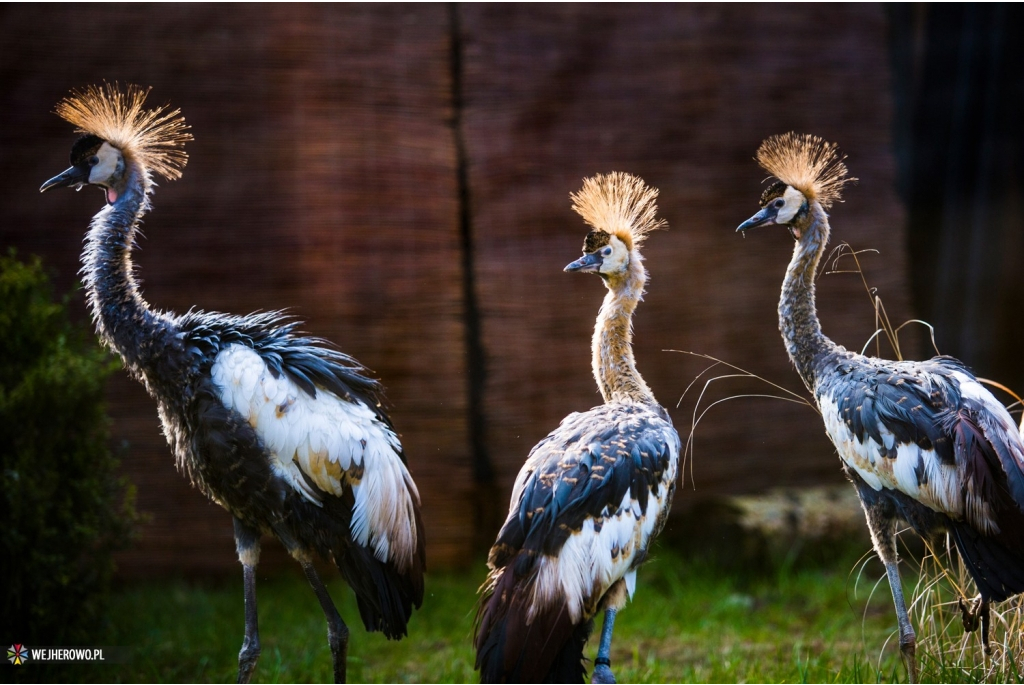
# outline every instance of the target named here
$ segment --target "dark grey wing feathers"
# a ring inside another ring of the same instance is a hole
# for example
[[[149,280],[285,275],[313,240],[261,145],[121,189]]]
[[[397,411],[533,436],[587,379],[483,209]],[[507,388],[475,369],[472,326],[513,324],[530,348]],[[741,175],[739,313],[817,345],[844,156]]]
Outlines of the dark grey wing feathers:
[[[555,556],[570,535],[581,528],[586,519],[594,519],[597,528],[602,518],[618,511],[628,490],[642,516],[647,512],[650,494],[661,498],[661,478],[671,459],[673,446],[669,434],[674,434],[671,424],[644,408],[625,405],[610,405],[568,417],[559,428],[539,443],[531,453],[528,462],[535,461],[533,472],[526,479],[515,514],[511,515],[499,535],[494,547],[512,552],[520,549]]]
[[[391,425],[383,408],[383,388],[379,382],[369,377],[367,369],[351,357],[333,348],[329,341],[295,332],[298,322],[282,311],[260,312],[241,316],[192,310],[177,318],[177,324],[189,344],[211,364],[217,353],[226,345],[239,344],[248,346],[259,354],[275,377],[285,374],[310,396],[315,397],[317,385],[344,399],[358,398],[376,411],[382,420]]]
[[[941,463],[957,466],[963,478],[994,503],[1024,509],[1024,466],[1013,453],[1012,443],[1020,441],[1020,436],[1013,425],[1003,425],[992,412],[993,407],[978,399],[981,386],[975,377],[958,361],[949,357],[937,357],[924,362],[888,363],[866,358],[854,359],[848,356],[839,361],[831,360],[835,372],[825,373],[817,391],[818,397],[827,397],[837,404],[840,416],[855,437],[863,444],[868,438],[878,444],[884,457],[895,458],[898,444],[915,444],[925,450],[933,450]],[[879,426],[884,426],[894,437],[891,447],[886,445]]]

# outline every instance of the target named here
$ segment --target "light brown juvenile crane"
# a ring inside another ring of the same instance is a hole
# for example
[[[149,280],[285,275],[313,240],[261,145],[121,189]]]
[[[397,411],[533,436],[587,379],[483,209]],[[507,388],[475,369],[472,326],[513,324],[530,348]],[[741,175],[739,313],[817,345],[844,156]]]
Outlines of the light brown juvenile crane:
[[[776,180],[761,194],[761,210],[738,227],[738,232],[769,225],[785,226],[796,243],[783,283],[779,307],[779,325],[790,359],[820,409],[827,432],[838,452],[847,476],[857,488],[877,554],[885,566],[897,613],[900,647],[911,682],[917,682],[916,635],[908,617],[897,564],[894,523],[900,517],[925,539],[948,530],[981,595],[972,611],[965,608],[965,626],[980,618],[983,644],[988,645],[989,602],[1003,600],[1024,591],[1024,443],[1006,408],[991,395],[961,362],[945,355],[921,362],[896,362],[851,353],[822,334],[815,303],[815,273],[831,234],[827,211],[838,198],[847,180],[847,170],[834,145],[813,136],[789,133],[764,140],[756,159]]]
[[[70,168],[42,185],[41,189],[94,185],[102,190],[107,205],[93,218],[82,257],[82,270],[90,308],[100,339],[120,355],[130,375],[141,382],[157,403],[162,425],[180,471],[201,491],[232,514],[238,555],[244,569],[245,637],[239,657],[238,682],[249,682],[260,655],[255,586],[261,534],[275,535],[301,565],[326,615],[335,680],[345,682],[348,630],[312,564],[314,554],[333,561],[354,591],[365,628],[396,640],[404,635],[413,608],[422,605],[425,552],[418,491],[407,469],[401,444],[382,405],[383,389],[355,360],[327,346],[325,341],[295,334],[295,322],[277,312],[237,316],[193,310],[181,316],[152,309],[139,292],[131,256],[142,216],[149,210],[154,175],[177,179],[188,160],[182,145],[192,138],[178,110],[144,109],[148,89],[107,85],[74,92],[57,106],[57,113],[84,134],[72,146]]]
[[[615,683],[610,667],[610,650],[615,614],[634,593],[637,569],[646,558],[650,545],[665,523],[674,490],[681,441],[666,411],[659,405],[636,367],[632,350],[632,316],[648,281],[639,248],[649,231],[665,226],[656,216],[656,191],[629,174],[614,173],[585,180],[582,191],[572,196],[574,208],[592,228],[584,243],[584,256],[565,267],[565,271],[599,274],[608,290],[596,322],[592,345],[593,373],[605,403],[586,412],[568,414],[559,427],[534,447],[515,482],[507,519],[489,555],[490,572],[481,590],[476,639],[477,663],[483,682],[580,682],[586,675],[582,654],[597,614],[604,610],[604,623],[592,682]]]

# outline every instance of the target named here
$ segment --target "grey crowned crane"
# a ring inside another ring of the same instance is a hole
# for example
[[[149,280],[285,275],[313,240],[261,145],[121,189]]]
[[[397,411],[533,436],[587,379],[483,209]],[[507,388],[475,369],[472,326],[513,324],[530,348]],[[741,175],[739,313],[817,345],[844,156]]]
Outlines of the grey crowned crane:
[[[300,564],[326,615],[335,680],[345,682],[348,630],[312,564],[314,554],[333,561],[355,592],[364,627],[395,639],[403,636],[413,608],[422,605],[425,552],[418,491],[407,469],[401,444],[382,405],[382,388],[357,362],[316,339],[294,333],[295,322],[276,312],[239,316],[193,311],[180,316],[152,309],[139,293],[131,257],[141,217],[149,210],[154,173],[170,180],[179,178],[188,158],[182,147],[191,137],[179,110],[143,108],[149,90],[106,84],[70,94],[55,110],[83,134],[71,148],[71,168],[43,184],[40,190],[91,185],[102,188],[107,205],[94,217],[84,245],[82,272],[89,305],[100,339],[120,355],[130,375],[140,381],[157,403],[159,415],[179,470],[200,490],[231,513],[239,558],[244,570],[245,636],[239,659],[238,681],[249,682],[260,654],[254,577],[263,533],[276,536]]]
[[[596,615],[604,610],[604,622],[592,682],[615,682],[610,667],[610,647],[615,614],[633,594],[637,568],[645,561],[650,545],[665,523],[674,491],[680,441],[669,417],[636,369],[632,349],[631,317],[642,296],[647,277],[639,249],[647,233],[665,224],[656,218],[656,192],[638,178],[619,172],[586,180],[581,191],[573,196],[574,208],[593,229],[585,239],[583,257],[565,267],[565,271],[599,274],[608,290],[596,322],[592,350],[593,372],[605,404],[587,411],[568,415],[561,425],[534,447],[515,481],[508,517],[491,549],[477,617],[476,662],[483,682],[581,682],[586,674],[582,655]]]
[[[862,356],[835,344],[822,333],[815,306],[815,273],[830,236],[827,209],[838,199],[848,171],[832,145],[816,137],[790,133],[766,139],[758,149],[757,160],[776,180],[761,194],[761,210],[738,227],[738,232],[769,225],[784,225],[797,243],[782,286],[779,308],[780,329],[791,361],[820,409],[827,432],[839,453],[845,473],[857,488],[877,554],[885,566],[897,613],[900,647],[911,682],[917,681],[916,637],[907,612],[897,565],[895,522],[900,517],[926,539],[948,530],[981,595],[970,609],[961,602],[965,626],[972,630],[980,617],[983,645],[988,646],[989,602],[1003,600],[1024,591],[1024,442],[1008,412],[960,361],[944,355],[922,362],[897,362]]]

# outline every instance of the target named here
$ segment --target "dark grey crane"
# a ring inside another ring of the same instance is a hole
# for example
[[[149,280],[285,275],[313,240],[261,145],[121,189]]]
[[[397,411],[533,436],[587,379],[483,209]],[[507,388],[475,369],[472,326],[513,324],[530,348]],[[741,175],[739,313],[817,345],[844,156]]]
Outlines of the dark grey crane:
[[[584,256],[566,267],[564,271],[600,274],[608,291],[597,319],[593,340],[593,372],[605,404],[589,411],[567,415],[559,427],[534,447],[515,482],[508,517],[489,554],[489,576],[482,587],[475,643],[482,682],[581,682],[586,674],[582,655],[597,613],[603,610],[605,617],[592,682],[615,682],[610,667],[610,648],[615,615],[635,590],[636,572],[667,518],[675,486],[680,440],[669,417],[636,369],[632,348],[631,320],[648,278],[638,249],[647,233],[665,224],[656,218],[656,191],[629,174],[614,173],[585,180],[583,189],[572,197],[575,209],[593,228],[584,242]]]
[[[916,636],[907,613],[897,563],[895,524],[900,517],[926,539],[948,530],[981,595],[971,608],[961,602],[965,626],[972,630],[980,620],[983,645],[988,646],[989,602],[1004,600],[1024,590],[1024,442],[1008,412],[961,362],[945,355],[921,362],[894,362],[851,353],[822,334],[815,303],[815,273],[831,234],[826,210],[838,199],[848,171],[833,145],[813,136],[789,133],[763,141],[756,159],[776,180],[761,194],[761,210],[738,227],[739,231],[770,225],[786,226],[797,244],[784,279],[779,307],[780,328],[789,356],[820,409],[827,432],[838,451],[845,473],[858,490],[876,551],[885,566],[897,613],[901,651],[912,683],[917,681]]]
[[[239,316],[193,311],[180,316],[152,309],[139,293],[131,257],[141,217],[149,210],[154,174],[176,180],[188,160],[182,145],[192,138],[179,111],[143,108],[149,90],[107,84],[73,93],[58,105],[56,112],[83,133],[71,149],[71,168],[43,184],[40,190],[93,185],[103,189],[106,205],[93,219],[82,256],[84,283],[99,338],[120,355],[130,375],[141,382],[157,403],[162,425],[180,471],[200,490],[232,514],[238,554],[244,570],[245,636],[239,659],[238,682],[249,682],[260,654],[254,577],[263,533],[276,536],[301,565],[326,615],[335,680],[345,682],[348,630],[311,562],[315,554],[334,562],[355,592],[364,627],[396,640],[404,635],[413,608],[422,605],[425,552],[418,491],[407,469],[403,449],[382,404],[382,388],[355,360],[327,346],[325,341],[296,334],[295,322],[276,312]]]

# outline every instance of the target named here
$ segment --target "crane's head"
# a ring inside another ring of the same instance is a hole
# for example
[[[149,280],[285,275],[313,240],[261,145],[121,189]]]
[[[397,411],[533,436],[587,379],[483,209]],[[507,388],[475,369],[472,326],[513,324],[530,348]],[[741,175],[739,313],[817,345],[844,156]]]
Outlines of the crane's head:
[[[781,181],[774,181],[762,194],[760,201],[761,210],[739,226],[736,231],[743,231],[757,227],[775,225],[786,226],[795,239],[799,240],[801,235],[802,223],[807,217],[810,205],[806,196],[795,188]]]
[[[583,248],[584,256],[564,267],[566,272],[597,273],[607,281],[614,281],[626,275],[632,265],[640,260],[639,247],[649,232],[666,226],[664,221],[656,218],[657,208],[655,201],[659,191],[649,187],[638,177],[618,172],[586,179],[580,192],[572,194],[573,208],[593,228],[586,237]]]
[[[767,138],[759,147],[756,158],[760,165],[777,179],[762,192],[760,202],[761,210],[739,226],[737,232],[761,226],[778,225],[786,226],[795,240],[801,240],[811,205],[816,203],[825,209],[830,208],[832,203],[840,200],[842,185],[857,179],[847,176],[847,169],[838,153],[835,145],[815,136],[790,133]]]
[[[565,272],[596,273],[607,277],[619,273],[624,273],[628,267],[630,256],[630,250],[621,239],[614,235],[593,229],[587,234],[583,248],[584,255],[565,267]]]
[[[151,109],[142,108],[149,91],[130,84],[124,92],[115,83],[89,87],[83,92],[74,91],[57,105],[56,113],[74,125],[82,135],[73,145],[70,156],[71,167],[43,184],[40,193],[58,187],[72,187],[79,189],[86,185],[94,185],[103,189],[106,201],[112,205],[121,195],[127,181],[129,166],[134,164],[147,180],[150,173],[156,173],[170,180],[179,178],[187,160],[187,155],[182,148],[185,142],[192,139],[179,109],[167,113],[167,106]]]
[[[72,147],[70,157],[71,165],[67,170],[45,182],[40,189],[40,193],[58,187],[72,187],[79,189],[85,185],[95,185],[101,187],[104,191],[107,202],[111,204],[116,201],[124,187],[125,173],[125,160],[121,150],[95,135],[88,134],[79,138]]]

